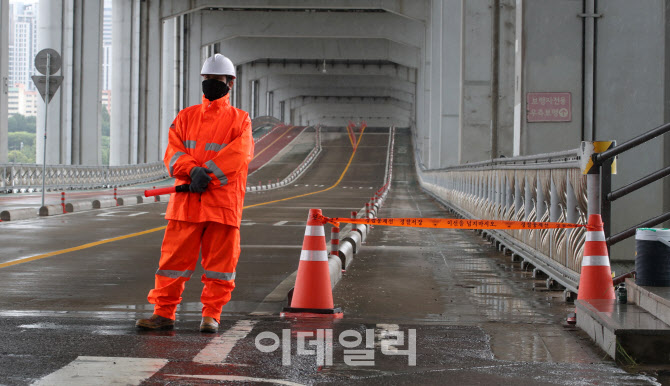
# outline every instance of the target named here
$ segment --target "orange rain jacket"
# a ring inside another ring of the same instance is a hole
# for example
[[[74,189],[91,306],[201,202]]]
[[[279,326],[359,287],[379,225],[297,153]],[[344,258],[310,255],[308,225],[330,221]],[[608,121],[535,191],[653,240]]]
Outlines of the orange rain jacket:
[[[165,219],[195,222],[211,221],[238,227],[240,226],[247,179],[248,165],[252,158],[254,146],[249,114],[230,105],[229,96],[225,96],[212,102],[202,96],[202,104],[189,107],[179,113],[169,130],[169,141],[164,160],[170,176],[175,177],[177,185],[190,183],[190,173],[192,168],[197,166],[206,167],[214,172],[209,174],[212,178],[205,193],[173,193],[170,198]]]

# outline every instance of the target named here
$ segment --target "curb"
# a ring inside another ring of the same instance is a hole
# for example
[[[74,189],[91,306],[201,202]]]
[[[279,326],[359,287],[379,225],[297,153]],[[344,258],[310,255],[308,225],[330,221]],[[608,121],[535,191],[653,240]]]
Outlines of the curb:
[[[18,208],[14,209],[6,210],[0,212],[0,221],[14,221],[18,220],[31,219],[37,217],[38,211],[34,208]]]

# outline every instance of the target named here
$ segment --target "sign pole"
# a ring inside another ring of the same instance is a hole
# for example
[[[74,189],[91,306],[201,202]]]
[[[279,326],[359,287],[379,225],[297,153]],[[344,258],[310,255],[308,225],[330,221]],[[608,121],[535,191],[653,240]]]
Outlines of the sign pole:
[[[42,184],[42,188],[41,207],[45,206],[45,188],[46,166],[46,158],[47,136],[47,123],[48,113],[49,95],[50,77],[51,55],[50,53],[47,53],[46,64],[46,82],[45,113],[44,132],[43,155],[43,167]]]

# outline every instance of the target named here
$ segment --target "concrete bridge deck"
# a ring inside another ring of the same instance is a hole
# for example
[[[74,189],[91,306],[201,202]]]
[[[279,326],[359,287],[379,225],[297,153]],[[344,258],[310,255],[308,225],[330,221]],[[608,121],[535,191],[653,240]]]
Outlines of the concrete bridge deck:
[[[561,292],[549,290],[472,231],[375,227],[334,290],[334,302],[345,310],[342,320],[304,320],[278,317],[282,304],[267,299],[297,269],[308,208],[321,208],[328,217],[348,217],[351,210],[358,210],[383,183],[388,131],[366,130],[349,165],[353,149],[345,131],[322,133],[323,152],[311,169],[292,186],[266,192],[247,194],[242,228],[242,249],[232,301],[223,310],[221,331],[215,336],[199,334],[201,284],[196,279],[188,282],[174,331],[153,333],[137,332],[133,321],[152,312],[146,300],[159,257],[166,203],[162,202],[94,210],[0,224],[0,240],[3,246],[0,258],[0,384],[83,384],[119,382],[126,384],[333,384],[657,384],[663,376],[653,370],[629,373],[618,367],[581,330],[563,325],[564,316],[575,308],[562,302]],[[378,217],[449,217],[448,212],[416,184],[409,132],[399,131],[396,136],[392,187]],[[332,344],[324,343],[325,363],[319,364],[317,341],[308,334],[320,329],[332,332]],[[393,335],[402,334],[406,340],[396,347],[387,345]],[[279,344],[273,352],[261,352],[258,342],[267,349],[276,335]],[[307,344],[299,344],[300,333],[306,334]]]

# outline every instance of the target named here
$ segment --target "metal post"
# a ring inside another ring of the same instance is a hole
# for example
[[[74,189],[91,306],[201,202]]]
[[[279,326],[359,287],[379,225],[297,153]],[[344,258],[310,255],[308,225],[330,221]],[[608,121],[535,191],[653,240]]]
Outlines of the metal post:
[[[550,176],[550,202],[549,215],[550,213],[549,221],[554,222],[558,221],[560,214],[560,209],[559,204],[560,198],[555,185],[554,181],[553,176]],[[555,237],[558,232],[554,229],[550,229],[550,257],[555,260],[558,260],[558,257],[554,255],[555,248]]]
[[[520,180],[524,179],[523,175],[519,176],[520,171],[515,171],[515,177],[514,175],[515,180],[514,189],[514,218],[512,219],[516,220],[516,215],[519,211],[521,209],[523,200],[522,199],[522,195],[523,193],[521,189],[521,185]]]
[[[566,221],[569,223],[578,223],[577,199],[568,173],[566,177],[567,181],[566,182],[567,199],[566,200]],[[570,259],[572,251],[569,248],[569,242],[571,234],[576,230],[572,229],[567,229],[566,235],[564,243],[565,251],[565,260],[564,265],[569,268],[572,268],[569,264]]]
[[[45,104],[45,113],[44,132],[43,155],[43,165],[42,184],[41,207],[45,206],[45,188],[46,166],[46,157],[47,135],[47,131],[49,95],[50,80],[51,66],[51,54],[47,52],[46,71],[46,81]]]
[[[601,168],[601,201],[600,205],[601,209],[601,216],[604,224],[603,227],[605,237],[607,238],[611,236],[611,202],[607,199],[607,195],[611,192],[611,174],[614,157],[604,161]]]
[[[600,207],[601,199],[600,181],[601,179],[601,165],[594,165],[591,170],[591,174],[587,174],[587,215],[596,214],[601,214],[601,205]]]

